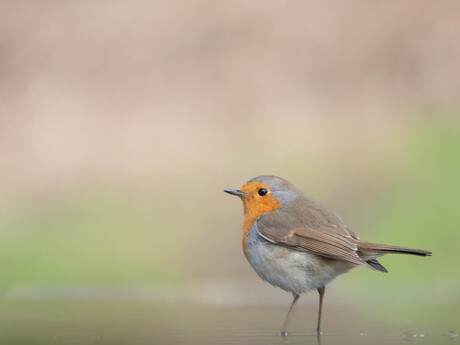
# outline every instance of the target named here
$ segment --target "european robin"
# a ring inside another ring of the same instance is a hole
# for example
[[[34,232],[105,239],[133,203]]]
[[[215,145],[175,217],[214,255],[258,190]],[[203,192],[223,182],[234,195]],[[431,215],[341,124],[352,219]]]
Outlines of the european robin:
[[[293,294],[294,298],[281,329],[281,335],[287,335],[286,329],[294,307],[302,294],[315,290],[319,292],[319,308],[316,334],[321,335],[321,322],[322,304],[326,285],[335,278],[357,266],[365,266],[381,272],[389,272],[376,259],[388,253],[428,256],[432,254],[429,251],[362,241],[358,236],[345,225],[341,218],[325,206],[311,198],[288,181],[277,176],[265,175],[256,177],[248,181],[239,189],[229,189],[224,192],[240,197],[243,202],[244,212],[242,241],[243,251],[251,266],[263,280]]]

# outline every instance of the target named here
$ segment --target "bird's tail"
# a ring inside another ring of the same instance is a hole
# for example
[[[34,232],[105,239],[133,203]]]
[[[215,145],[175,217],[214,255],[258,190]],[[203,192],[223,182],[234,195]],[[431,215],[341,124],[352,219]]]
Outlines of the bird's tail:
[[[429,251],[419,249],[415,249],[406,247],[402,247],[390,245],[380,244],[362,241],[357,243],[358,247],[358,251],[364,252],[373,252],[385,254],[389,253],[404,254],[416,255],[421,256],[430,256],[432,253]]]
[[[397,254],[405,254],[421,256],[430,256],[432,253],[429,251],[418,249],[381,244],[374,243],[362,241],[357,242],[358,250],[358,255],[372,267],[377,270],[383,272],[389,272],[375,259],[378,257],[388,253]]]

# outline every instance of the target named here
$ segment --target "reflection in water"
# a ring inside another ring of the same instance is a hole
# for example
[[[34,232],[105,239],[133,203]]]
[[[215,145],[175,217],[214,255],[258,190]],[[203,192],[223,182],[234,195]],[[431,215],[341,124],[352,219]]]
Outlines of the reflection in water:
[[[453,331],[450,331],[446,333],[445,336],[446,338],[451,339],[457,338],[459,335],[459,334]]]
[[[314,344],[321,345],[321,337],[320,335],[316,335],[312,337],[305,337],[305,344]],[[280,336],[280,339],[282,339],[281,345],[292,345],[292,340],[287,336]],[[293,338],[296,340],[303,340],[301,339],[297,339]]]
[[[447,344],[459,336],[454,327],[459,327],[460,313],[460,306],[403,306],[398,311],[396,306],[362,306],[346,307],[328,306],[325,311],[324,326],[324,334],[320,336],[315,335],[315,314],[309,309],[301,306],[297,311],[297,316],[291,323],[289,336],[280,336],[277,330],[285,312],[285,307],[263,306],[241,307],[214,307],[199,305],[163,305],[145,301],[74,301],[16,301],[0,301],[0,344],[49,344],[54,345],[66,343],[103,344],[185,344],[288,345],[405,344],[409,341],[422,344]],[[409,323],[413,330],[408,330]]]

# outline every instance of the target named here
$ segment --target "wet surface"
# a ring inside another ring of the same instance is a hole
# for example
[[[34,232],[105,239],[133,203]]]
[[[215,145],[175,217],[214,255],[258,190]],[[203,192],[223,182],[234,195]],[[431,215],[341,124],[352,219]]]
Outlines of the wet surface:
[[[414,305],[325,306],[323,324],[323,335],[319,339],[314,333],[316,318],[316,308],[311,305],[301,305],[295,311],[289,327],[287,337],[279,337],[279,328],[287,310],[287,306],[216,307],[197,305],[163,305],[147,301],[77,301],[24,301],[11,300],[0,302],[0,343],[19,344],[277,344],[281,345],[308,344],[452,344],[459,343],[458,332],[460,328],[460,305]]]

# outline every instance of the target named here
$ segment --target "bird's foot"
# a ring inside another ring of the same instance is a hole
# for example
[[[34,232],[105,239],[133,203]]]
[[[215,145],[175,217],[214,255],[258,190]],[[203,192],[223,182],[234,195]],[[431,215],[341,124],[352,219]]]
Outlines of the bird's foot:
[[[282,330],[281,330],[279,334],[279,336],[285,337],[289,335],[288,334],[286,331]]]
[[[315,335],[318,336],[324,335],[323,334],[323,332],[321,331],[317,331],[319,330],[315,331]]]

